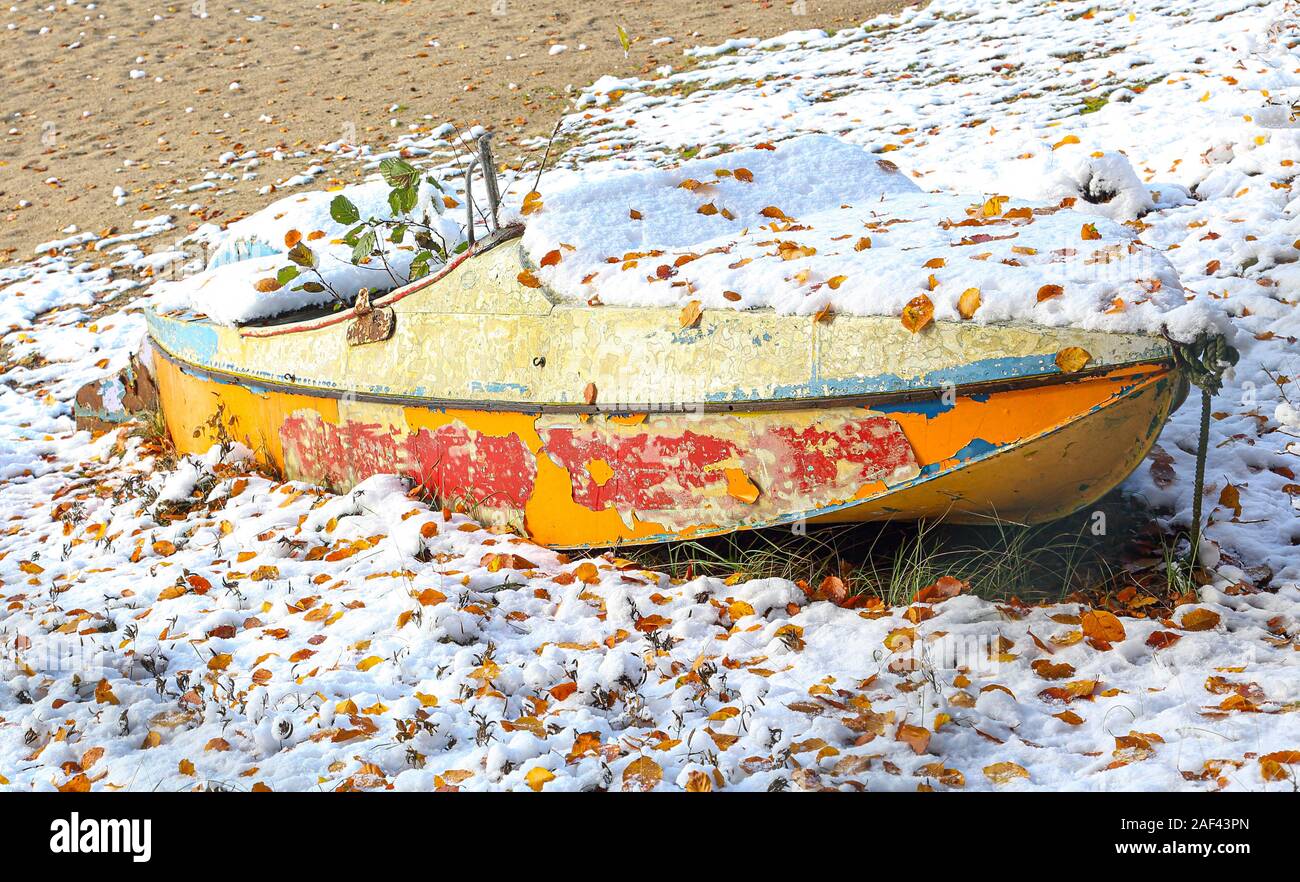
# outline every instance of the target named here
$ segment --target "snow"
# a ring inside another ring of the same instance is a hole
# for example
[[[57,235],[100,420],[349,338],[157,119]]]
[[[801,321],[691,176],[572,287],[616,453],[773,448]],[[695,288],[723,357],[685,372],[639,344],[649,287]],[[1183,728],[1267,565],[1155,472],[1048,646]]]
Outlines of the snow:
[[[819,275],[839,267],[833,229],[872,237],[870,273],[916,272],[898,241],[950,248],[928,204],[964,210],[1004,194],[1000,211],[1076,198],[1070,209],[994,226],[1038,247],[1079,235],[1084,213],[1103,238],[1069,244],[1139,243],[1148,269],[1112,279],[1165,278],[1172,267],[1191,306],[1228,323],[1243,357],[1213,404],[1202,560],[1212,571],[1197,591],[1139,606],[1113,598],[1123,635],[1085,638],[1093,610],[1076,598],[1036,607],[967,593],[937,603],[845,608],[809,596],[798,584],[744,576],[675,578],[612,555],[562,555],[429,506],[392,475],[339,494],[258,473],[237,446],[170,462],[155,444],[125,430],[96,438],[74,431],[70,402],[81,384],[113,373],[139,343],[144,240],[124,268],[74,244],[0,269],[0,789],[919,789],[1293,791],[1295,771],[1268,755],[1300,749],[1300,200],[1294,190],[1298,131],[1279,109],[1300,91],[1294,18],[1284,4],[1135,0],[1122,7],[950,0],[821,37],[816,32],[697,53],[700,62],[660,81],[602,79],[564,124],[575,144],[542,179],[543,211],[529,216],[530,253],[558,240],[563,254],[550,279],[571,297],[578,263],[646,248],[759,247],[750,236],[816,242]],[[329,194],[297,194],[224,231],[209,226],[160,252],[214,245],[233,290],[192,296],[230,321],[259,311],[241,288],[283,261],[284,233],[342,232],[326,223]],[[1199,410],[1193,396],[1125,487],[1155,506],[1161,525],[1187,524]],[[975,322],[1024,308],[1010,271],[926,267],[938,313],[961,284],[987,289]],[[755,256],[742,295],[791,312],[831,293],[778,283]],[[628,296],[679,303],[670,285],[640,281],[664,260],[602,269],[634,289]],[[863,228],[864,201],[882,197],[891,217],[927,218],[927,235]],[[1143,304],[1125,304],[1136,325],[1182,313],[1171,277]],[[687,174],[747,220],[692,214],[703,195],[673,186]],[[683,263],[675,280],[693,279],[707,305],[726,265]],[[821,160],[856,207],[842,210],[800,165]],[[572,200],[579,192],[610,198],[587,208],[610,222],[602,246]],[[813,229],[757,232],[767,203]],[[844,280],[836,309],[894,296]],[[571,238],[547,218],[575,219]]]
[[[1117,331],[1156,331],[1169,326],[1189,338],[1215,326],[1218,311],[1188,303],[1170,262],[1123,226],[1053,205],[1000,200],[994,195],[925,194],[893,163],[830,135],[807,135],[771,147],[735,151],[668,170],[611,170],[598,165],[549,180],[543,208],[529,217],[523,242],[534,264],[551,252],[560,263],[539,268],[537,276],[567,298],[582,303],[597,295],[605,305],[670,306],[697,300],[706,308],[772,308],[781,313],[812,314],[829,307],[838,313],[897,316],[918,293],[929,292],[937,318],[958,320],[958,299],[972,287],[981,293],[976,322],[1018,320]],[[1122,218],[1152,207],[1151,198],[1121,156],[1081,164],[1082,173],[1051,195],[1057,199],[1105,186],[1120,192],[1107,206]],[[1045,285],[1059,285],[1063,293],[1045,300],[1038,295]]]
[[[163,280],[151,287],[155,308],[164,311],[194,311],[222,324],[235,325],[309,306],[352,300],[363,286],[375,290],[394,288],[407,279],[411,262],[417,251],[409,231],[398,244],[381,237],[386,260],[373,259],[357,266],[351,262],[352,249],[341,240],[351,228],[333,221],[329,205],[340,193],[352,201],[364,220],[372,217],[387,218],[392,214],[387,204],[388,186],[379,178],[335,191],[316,191],[283,198],[248,217],[229,225],[224,231],[207,230],[202,237],[210,256],[205,270],[177,281]],[[317,256],[316,273],[330,288],[317,292],[296,289],[304,282],[318,280],[315,272],[305,271],[297,279],[272,291],[258,290],[258,282],[275,278],[279,269],[292,265],[287,256],[294,231]],[[422,182],[413,218],[428,221],[452,250],[465,238],[460,225],[445,215],[441,191],[426,182]]]

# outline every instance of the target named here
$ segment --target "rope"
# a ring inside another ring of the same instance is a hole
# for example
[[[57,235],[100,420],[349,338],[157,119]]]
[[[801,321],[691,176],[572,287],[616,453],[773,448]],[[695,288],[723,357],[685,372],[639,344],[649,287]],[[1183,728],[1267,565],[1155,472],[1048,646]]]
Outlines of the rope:
[[[1212,397],[1222,389],[1224,373],[1239,360],[1239,353],[1220,334],[1202,334],[1189,344],[1170,339],[1166,333],[1165,338],[1171,345],[1178,365],[1184,372],[1190,382],[1201,390],[1201,407],[1200,427],[1196,459],[1189,567],[1194,569],[1199,563],[1199,550],[1203,533],[1202,517],[1205,468],[1207,460]]]

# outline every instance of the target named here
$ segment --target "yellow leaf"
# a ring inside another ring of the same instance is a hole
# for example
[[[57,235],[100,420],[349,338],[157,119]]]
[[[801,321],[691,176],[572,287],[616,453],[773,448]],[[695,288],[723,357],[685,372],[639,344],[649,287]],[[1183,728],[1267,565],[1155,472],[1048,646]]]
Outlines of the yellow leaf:
[[[383,662],[383,658],[378,656],[369,656],[357,664],[357,670],[364,672],[368,671],[375,666]]]
[[[847,276],[843,275],[837,275],[827,280],[827,286],[836,291],[847,279]]]
[[[160,745],[162,740],[159,732],[150,729],[147,733],[141,745],[141,749],[151,749]]]
[[[193,776],[196,770],[193,762],[187,759],[181,759],[178,764],[178,769],[179,773],[188,776]]]
[[[97,703],[106,703],[115,705],[119,704],[119,700],[115,695],[111,687],[106,679],[101,679],[97,684],[95,690],[95,699]]]
[[[1055,363],[1062,372],[1071,373],[1081,370],[1090,362],[1091,356],[1089,352],[1079,347],[1065,347],[1055,355]]]
[[[176,552],[176,547],[172,542],[165,540],[159,540],[152,544],[152,551],[159,556],[165,557],[170,556]]]
[[[702,316],[702,308],[699,300],[691,300],[681,311],[679,320],[681,328],[692,328],[698,326]]]
[[[1030,778],[1029,773],[1021,766],[1013,762],[998,762],[982,769],[986,777],[995,784],[1003,785],[1017,778]]]
[[[551,772],[543,767],[538,766],[530,769],[526,776],[526,780],[531,789],[535,792],[540,792],[546,783],[555,779],[555,775]]]
[[[985,217],[995,217],[1002,214],[1004,204],[1007,202],[1009,197],[1003,196],[993,196],[986,201],[981,208],[981,214]]]
[[[217,671],[221,671],[226,669],[232,661],[232,656],[227,653],[217,653],[210,658],[207,664],[208,670]]]
[[[1067,145],[1079,144],[1081,140],[1076,136],[1071,134],[1064,137],[1053,145],[1054,150]]]
[[[688,773],[687,783],[684,789],[688,792],[712,792],[713,788],[713,784],[711,779],[705,772],[698,770],[693,770]]]
[[[540,193],[536,191],[530,191],[524,198],[521,213],[526,216],[541,210],[543,206]]]

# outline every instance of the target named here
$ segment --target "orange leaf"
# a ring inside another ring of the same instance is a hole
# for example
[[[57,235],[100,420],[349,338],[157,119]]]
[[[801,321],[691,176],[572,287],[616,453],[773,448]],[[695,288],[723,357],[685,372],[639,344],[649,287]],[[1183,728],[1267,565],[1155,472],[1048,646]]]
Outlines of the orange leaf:
[[[913,750],[914,754],[921,755],[927,751],[931,735],[930,731],[922,727],[904,724],[899,727],[896,736],[896,740],[905,743]]]
[[[1082,630],[1085,636],[1091,639],[1108,643],[1122,642],[1127,636],[1123,625],[1117,617],[1110,613],[1102,610],[1090,610],[1082,614],[1081,619]]]
[[[913,333],[917,333],[932,321],[934,313],[934,304],[927,295],[921,294],[911,300],[904,308],[901,318],[904,327]]]
[[[642,756],[628,764],[624,769],[622,777],[624,791],[635,792],[647,792],[655,789],[662,780],[663,776],[663,769],[649,757]]]
[[[525,269],[517,275],[518,282],[526,287],[535,289],[541,287],[541,283],[533,273],[529,270]]]
[[[968,288],[961,295],[958,301],[957,307],[959,314],[962,318],[967,320],[971,319],[982,303],[981,294],[979,288]]]
[[[1041,286],[1037,293],[1037,302],[1042,302],[1060,296],[1064,294],[1063,286],[1051,284]]]
[[[546,254],[540,261],[540,266],[547,267],[558,265],[561,261],[562,257],[559,249],[553,249]]]

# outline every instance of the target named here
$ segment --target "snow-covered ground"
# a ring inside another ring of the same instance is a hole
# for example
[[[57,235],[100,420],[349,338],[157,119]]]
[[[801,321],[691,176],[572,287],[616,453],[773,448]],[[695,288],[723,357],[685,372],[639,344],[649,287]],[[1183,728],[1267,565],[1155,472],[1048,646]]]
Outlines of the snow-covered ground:
[[[938,590],[906,607],[841,608],[782,580],[674,580],[611,556],[572,559],[426,506],[385,476],[342,496],[258,476],[236,446],[159,472],[153,445],[122,432],[94,440],[72,429],[69,403],[81,383],[120,368],[141,332],[140,281],[193,256],[193,245],[143,252],[169,221],[144,218],[146,236],[107,243],[73,230],[30,263],[0,271],[0,380],[0,650],[0,786],[13,789],[585,789],[963,788],[1292,790],[1300,754],[1300,516],[1300,359],[1297,299],[1300,60],[1297,4],[1170,0],[1044,4],[939,0],[925,9],[832,34],[809,32],[694,55],[700,63],[647,82],[601,80],[583,94],[563,133],[569,148],[542,180],[531,248],[541,249],[569,191],[605,180],[650,180],[687,159],[760,174],[759,164],[722,155],[820,132],[872,150],[945,205],[1061,205],[1087,216],[1070,225],[1071,248],[1094,247],[1083,222],[1105,237],[1138,236],[1151,256],[1122,265],[1130,280],[1176,269],[1186,301],[1223,320],[1243,358],[1215,403],[1205,500],[1216,580],[1172,611],[1127,594],[1113,601],[1120,618],[1073,603],[1031,608]],[[1187,522],[1198,412],[1194,401],[1177,414],[1128,488]],[[911,267],[941,307],[971,284],[954,260]],[[691,187],[665,189],[621,212],[703,200]],[[810,194],[794,191],[778,207],[791,217]],[[994,278],[980,308],[997,309]],[[259,245],[236,256],[271,261]],[[754,276],[746,293],[776,282]],[[750,185],[730,178],[717,192]]]

